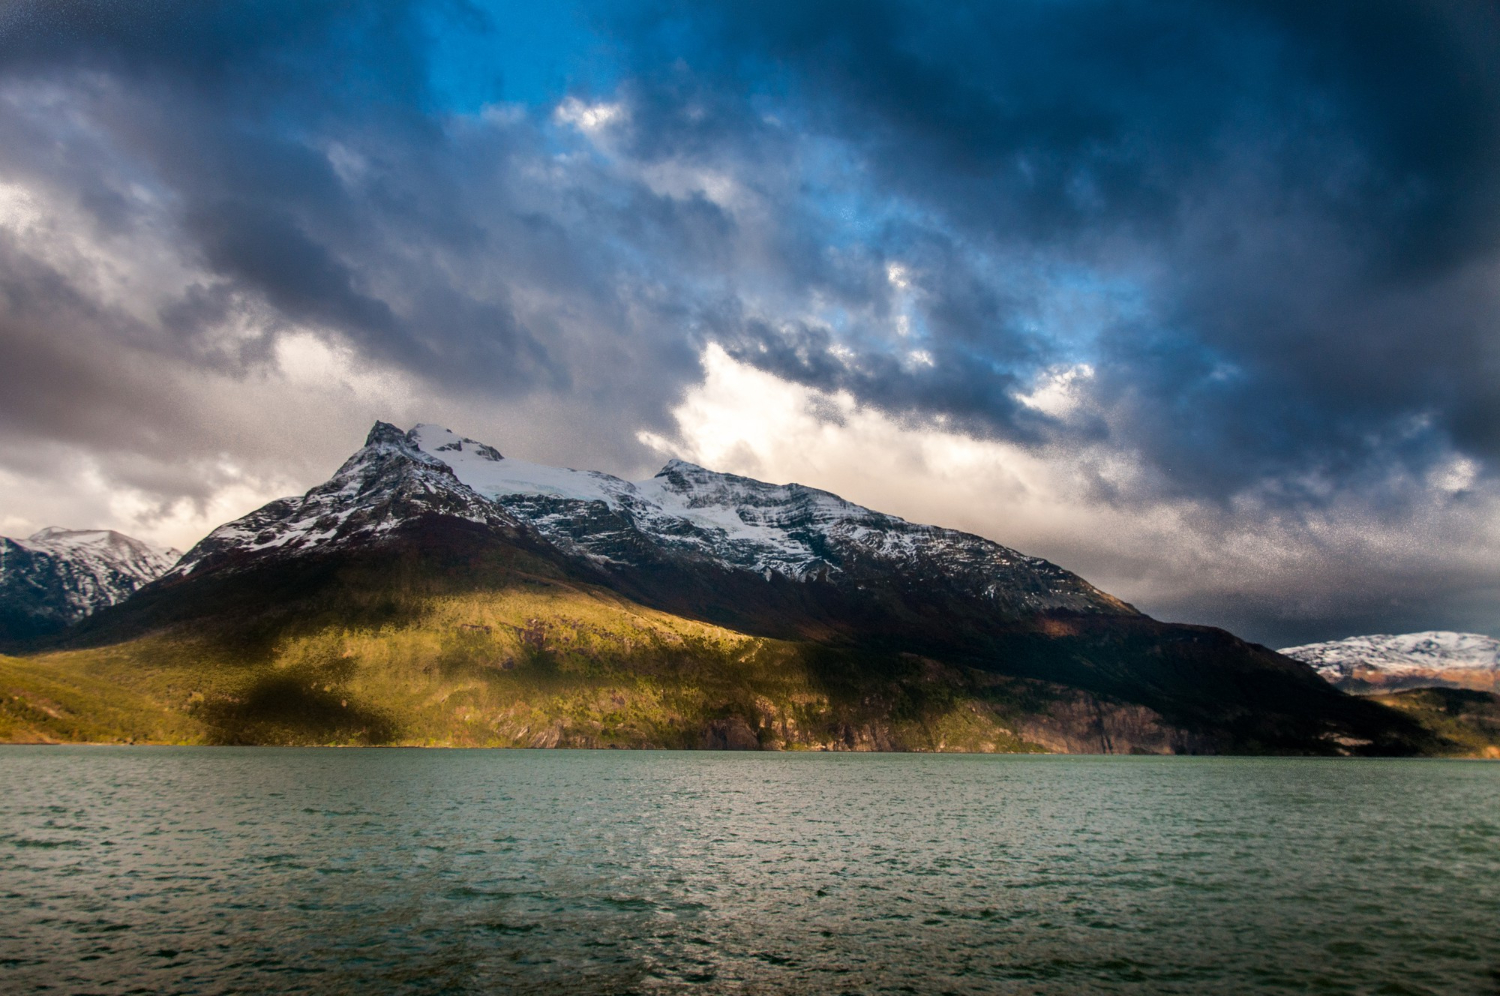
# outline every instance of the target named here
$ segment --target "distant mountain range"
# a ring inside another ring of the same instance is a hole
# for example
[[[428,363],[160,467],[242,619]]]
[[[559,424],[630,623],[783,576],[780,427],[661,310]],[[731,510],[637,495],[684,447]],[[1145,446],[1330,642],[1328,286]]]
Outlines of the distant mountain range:
[[[1343,690],[1355,693],[1387,692],[1407,688],[1432,687],[1466,688],[1491,692],[1500,691],[1500,640],[1480,634],[1428,631],[1408,634],[1359,636],[1283,649],[1280,653],[1308,663],[1326,680]]]
[[[122,602],[139,587],[163,575],[180,558],[180,551],[158,548],[111,530],[72,530],[50,526],[24,539],[0,538],[0,644],[16,643],[64,629],[99,609]]]
[[[772,485],[674,460],[643,482],[523,462],[439,427],[379,424],[328,482],[217,528],[169,569],[152,560],[153,581],[0,667],[13,698],[0,701],[0,739],[129,739],[184,742],[361,743],[1128,752],[1440,753],[1454,746],[1404,714],[1335,691],[1306,664],[1213,628],[1160,623],[1058,566],[971,534],[908,522],[803,485]]]

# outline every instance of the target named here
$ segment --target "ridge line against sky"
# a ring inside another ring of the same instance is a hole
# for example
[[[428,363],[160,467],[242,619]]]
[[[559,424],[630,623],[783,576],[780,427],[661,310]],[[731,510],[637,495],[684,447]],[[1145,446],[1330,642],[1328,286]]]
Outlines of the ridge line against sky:
[[[1500,627],[1500,16],[1490,4],[1232,2],[799,3],[584,3],[549,7],[456,0],[201,3],[19,2],[0,10],[0,533],[25,535],[44,525],[105,526],[184,548],[216,524],[324,480],[376,420],[440,423],[523,458],[640,477],[674,454],[715,469],[817,486],[883,511],[969,530],[1054,561],[1162,618],[1217,623],[1273,647],[1368,632]]]

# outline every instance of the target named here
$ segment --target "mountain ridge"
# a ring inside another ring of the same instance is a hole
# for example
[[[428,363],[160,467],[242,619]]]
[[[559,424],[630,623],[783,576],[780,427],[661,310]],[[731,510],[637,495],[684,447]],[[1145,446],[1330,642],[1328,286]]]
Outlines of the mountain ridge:
[[[855,545],[874,536],[858,554],[888,562],[911,557],[915,541],[943,546],[954,566],[984,573],[992,597],[1002,588],[992,572],[1001,568],[1018,579],[1020,608],[1136,611],[1042,558],[1028,557],[978,535],[915,523],[860,506],[825,491],[798,484],[774,485],[672,459],[652,478],[633,483],[601,472],[557,468],[505,458],[495,448],[424,423],[405,433],[389,423],[377,422],[363,446],[327,481],[298,498],[279,499],[214,531],[187,552],[171,573],[186,576],[207,559],[234,550],[245,553],[372,540],[423,508],[496,526],[513,527],[525,522],[552,542],[600,566],[631,564],[642,543],[702,557],[725,569],[781,575],[792,581],[825,580],[846,568],[825,558],[832,546],[847,559]],[[417,470],[424,492],[382,493],[394,461],[404,461]],[[591,531],[574,529],[578,517],[588,518]],[[604,509],[582,512],[579,507],[596,504]]]
[[[296,498],[279,499],[208,534],[172,571],[70,631],[51,660],[132,683],[176,660],[151,695],[197,684],[199,698],[169,706],[232,742],[400,742],[425,728],[427,742],[649,746],[736,745],[889,749],[1072,749],[1164,752],[1408,753],[1429,750],[1435,741],[1407,719],[1329,688],[1308,666],[1213,628],[1160,623],[1058,566],[971,534],[908,522],[802,485],[773,485],[672,460],[645,482],[512,460],[487,445],[426,424],[405,432],[383,421],[330,479]]]
[[[298,497],[279,498],[236,520],[217,527],[185,553],[163,579],[169,580],[269,552],[295,553],[307,549],[370,542],[418,515],[431,514],[460,518],[497,528],[514,527],[517,523],[458,481],[447,464],[409,446],[406,435],[390,423],[376,422],[363,447],[342,464],[329,480]]]

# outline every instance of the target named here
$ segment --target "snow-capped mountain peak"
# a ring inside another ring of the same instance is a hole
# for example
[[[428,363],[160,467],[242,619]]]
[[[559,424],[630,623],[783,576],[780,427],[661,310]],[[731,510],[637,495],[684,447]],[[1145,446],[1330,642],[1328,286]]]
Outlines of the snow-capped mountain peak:
[[[77,562],[90,562],[99,566],[106,566],[125,575],[148,581],[165,572],[182,555],[179,550],[158,548],[113,530],[103,529],[81,530],[53,526],[40,530],[20,542],[30,549],[49,553]]]
[[[712,473],[699,465],[673,457],[654,476],[659,477],[674,474]]]
[[[653,477],[633,483],[606,473],[555,467],[500,457],[499,451],[436,426],[418,425],[409,436],[424,453],[447,464],[458,479],[478,493],[543,524],[549,516],[532,511],[530,499],[570,502],[600,502],[613,511],[622,511],[650,526],[653,532],[677,535],[699,531],[722,534],[722,539],[760,543],[804,560],[815,556],[807,544],[787,534],[793,518],[803,525],[840,518],[879,515],[831,494],[797,484],[777,485],[713,471],[680,459],[672,459]],[[879,516],[884,522],[906,524],[895,517]]]
[[[491,500],[512,495],[531,495],[582,501],[602,501],[617,507],[620,495],[633,489],[630,483],[607,474],[556,467],[503,457],[494,447],[458,435],[445,428],[427,424],[418,424],[404,438],[422,454],[446,465],[458,480]]]
[[[1327,681],[1351,690],[1446,685],[1492,689],[1500,679],[1500,640],[1480,634],[1443,631],[1425,631],[1406,634],[1379,634],[1359,636],[1283,649],[1278,652],[1312,665]]]
[[[186,553],[169,576],[183,576],[211,564],[269,552],[297,553],[377,540],[383,535],[425,515],[450,516],[489,526],[515,525],[505,512],[463,484],[446,461],[423,451],[413,433],[405,433],[390,423],[376,422],[363,445],[327,481],[301,496],[276,500],[242,518],[218,527]]]
[[[425,454],[446,463],[460,482],[532,527],[559,548],[603,566],[639,567],[643,559],[686,558],[723,570],[805,581],[814,578],[858,587],[865,578],[888,575],[895,570],[938,576],[1014,608],[1120,612],[1133,610],[1045,560],[1024,556],[983,538],[939,527],[919,525],[854,504],[830,493],[798,484],[773,484],[710,470],[681,459],[671,459],[655,476],[634,483],[605,473],[553,467],[502,457],[496,449],[425,423],[414,428],[405,438]]]
[[[633,482],[602,472],[556,467],[505,457],[498,449],[436,425],[420,424],[407,432],[382,421],[372,429],[364,445],[328,481],[299,498],[282,499],[215,531],[185,556],[173,574],[184,575],[209,562],[239,561],[258,554],[280,555],[381,540],[423,515],[454,516],[490,526],[522,530],[590,570],[638,578],[693,575],[699,584],[725,577],[828,583],[849,594],[897,582],[913,591],[942,592],[1011,613],[1053,610],[1134,614],[1134,610],[1059,567],[971,534],[913,523],[856,505],[830,493],[798,484],[771,484],[672,459],[652,478]]]

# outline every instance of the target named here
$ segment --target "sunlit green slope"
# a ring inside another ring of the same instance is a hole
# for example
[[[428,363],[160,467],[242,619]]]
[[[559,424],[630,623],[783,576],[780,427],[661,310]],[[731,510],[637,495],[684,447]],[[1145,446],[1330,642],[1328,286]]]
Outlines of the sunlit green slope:
[[[1500,695],[1474,690],[1437,687],[1401,691],[1371,696],[1372,700],[1400,711],[1417,721],[1440,739],[1441,745],[1438,752],[1452,755],[1500,759]]]
[[[84,740],[177,743],[368,744],[511,746],[861,748],[1012,751],[1043,749],[1015,734],[1024,712],[1071,700],[1063,690],[956,669],[907,655],[884,657],[752,637],[632,605],[605,591],[543,577],[527,577],[486,592],[389,590],[382,599],[389,621],[293,627],[265,647],[254,640],[205,638],[183,625],[111,646],[0,660],[0,741]]]
[[[1101,619],[1053,614],[986,629],[983,620],[951,618],[947,639],[935,623],[906,632],[870,614],[868,632],[846,619],[840,632],[780,638],[717,626],[698,611],[648,607],[587,577],[587,569],[526,536],[438,517],[376,546],[292,557],[255,557],[166,579],[69,631],[66,644],[0,660],[0,741],[915,750],[1206,753],[1466,753],[1473,745],[1433,732],[1420,716],[1341,695],[1280,657],[1215,630],[1158,623],[1143,616]]]

